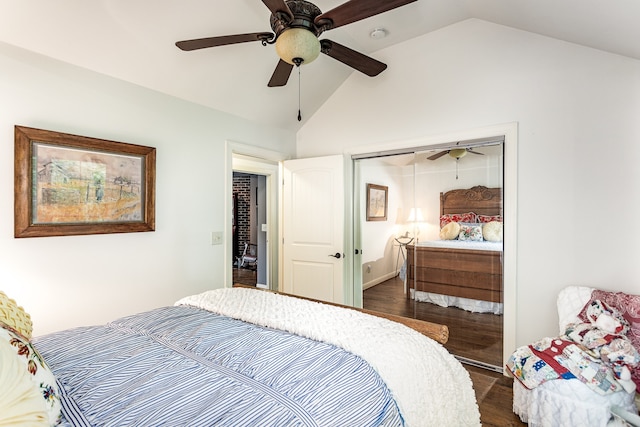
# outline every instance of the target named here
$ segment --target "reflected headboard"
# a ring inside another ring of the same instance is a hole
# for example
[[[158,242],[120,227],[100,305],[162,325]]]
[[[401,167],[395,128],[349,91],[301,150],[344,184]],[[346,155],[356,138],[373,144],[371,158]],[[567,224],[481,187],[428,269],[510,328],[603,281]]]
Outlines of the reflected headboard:
[[[440,215],[473,212],[480,215],[502,215],[502,188],[489,188],[482,186],[475,186],[469,189],[457,189],[440,193]]]

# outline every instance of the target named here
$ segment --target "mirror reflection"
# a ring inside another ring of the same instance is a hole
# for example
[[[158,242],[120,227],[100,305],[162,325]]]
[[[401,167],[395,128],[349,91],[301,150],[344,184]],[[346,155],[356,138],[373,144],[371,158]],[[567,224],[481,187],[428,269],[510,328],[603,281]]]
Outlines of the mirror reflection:
[[[360,187],[371,184],[388,186],[388,219],[384,222],[369,222],[362,218],[361,229],[363,300],[364,308],[445,324],[449,327],[450,337],[445,347],[463,361],[501,372],[503,319],[502,281],[503,261],[502,241],[503,205],[503,143],[462,143],[458,142],[432,150],[357,160],[360,171]]]

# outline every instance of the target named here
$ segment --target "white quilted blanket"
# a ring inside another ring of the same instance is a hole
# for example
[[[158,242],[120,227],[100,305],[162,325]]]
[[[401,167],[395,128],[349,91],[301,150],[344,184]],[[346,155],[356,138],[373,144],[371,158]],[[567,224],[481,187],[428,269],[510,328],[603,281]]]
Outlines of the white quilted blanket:
[[[181,299],[175,304],[190,305],[259,325],[279,329],[338,346],[363,358],[377,371],[394,395],[399,408],[408,426],[480,426],[480,416],[472,384],[468,373],[459,362],[438,343],[403,325],[356,311],[251,289],[234,288],[214,290]]]

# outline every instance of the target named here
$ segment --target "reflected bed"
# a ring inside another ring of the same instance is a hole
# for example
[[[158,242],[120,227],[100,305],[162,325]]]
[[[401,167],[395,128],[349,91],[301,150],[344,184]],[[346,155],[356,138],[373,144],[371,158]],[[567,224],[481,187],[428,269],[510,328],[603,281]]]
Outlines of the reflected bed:
[[[480,241],[455,239],[451,240],[423,241],[407,247],[408,271],[407,285],[409,290],[407,297],[414,298],[418,301],[434,303],[444,307],[453,306],[476,312],[486,312],[501,314],[503,309],[502,298],[503,279],[502,274],[502,241],[486,241],[480,236]],[[502,189],[478,186],[468,189],[456,189],[440,194],[441,225],[447,224],[446,220],[460,221],[465,224],[469,221],[477,224],[481,228],[488,222],[502,222]]]

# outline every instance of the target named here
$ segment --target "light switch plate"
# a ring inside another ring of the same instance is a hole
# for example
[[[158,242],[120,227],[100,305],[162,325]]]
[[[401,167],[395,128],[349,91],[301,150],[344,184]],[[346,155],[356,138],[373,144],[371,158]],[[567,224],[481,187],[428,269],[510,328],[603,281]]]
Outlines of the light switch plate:
[[[223,233],[221,232],[212,232],[211,235],[211,244],[214,245],[218,245],[222,244],[223,240]]]

